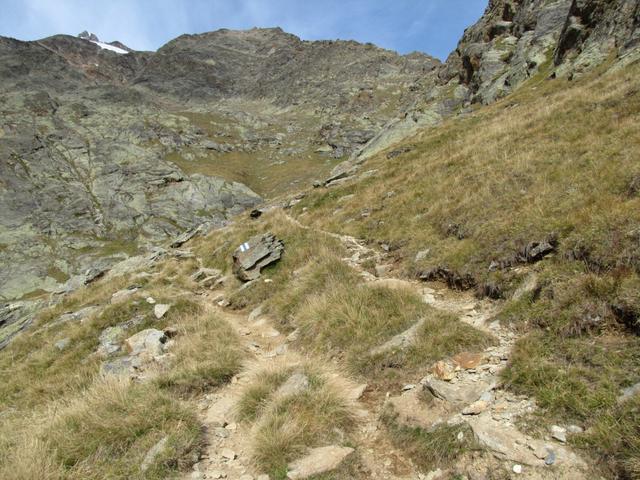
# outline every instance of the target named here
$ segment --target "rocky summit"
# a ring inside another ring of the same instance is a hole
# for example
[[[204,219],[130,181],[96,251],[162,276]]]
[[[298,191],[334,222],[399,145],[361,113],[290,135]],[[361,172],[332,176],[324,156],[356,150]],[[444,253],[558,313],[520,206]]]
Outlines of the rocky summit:
[[[490,0],[482,17],[466,31],[445,62],[419,52],[405,55],[354,41],[305,41],[278,28],[226,29],[175,38],[154,52],[136,51],[118,41],[106,42],[90,31],[29,41],[0,37],[0,419],[0,478],[244,479],[551,480],[640,478],[640,87],[640,0]]]

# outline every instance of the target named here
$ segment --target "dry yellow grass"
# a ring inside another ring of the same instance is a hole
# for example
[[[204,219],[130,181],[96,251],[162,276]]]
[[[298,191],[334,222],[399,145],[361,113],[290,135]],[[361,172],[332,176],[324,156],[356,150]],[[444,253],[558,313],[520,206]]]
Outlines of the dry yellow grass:
[[[245,390],[237,409],[237,415],[240,420],[251,424],[252,452],[255,461],[263,471],[268,471],[273,478],[285,478],[288,463],[302,455],[308,449],[337,442],[343,444],[347,442],[356,425],[352,404],[344,396],[344,386],[335,384],[333,377],[316,365],[306,360],[285,363],[279,362],[264,370],[258,370]],[[296,375],[305,375],[308,380],[308,387],[285,395],[278,390],[291,376]]]
[[[507,301],[501,320],[526,334],[518,344],[504,379],[515,391],[536,397],[546,420],[578,423],[592,430],[575,440],[603,460],[604,475],[630,475],[640,456],[636,440],[640,419],[633,409],[625,410],[615,401],[621,389],[640,381],[640,294],[640,168],[637,161],[640,148],[640,92],[637,81],[640,65],[636,63],[617,70],[595,72],[576,81],[533,79],[512,95],[494,105],[477,109],[466,117],[456,118],[406,141],[413,150],[390,160],[384,154],[370,160],[363,168],[378,170],[372,178],[313,193],[293,209],[303,223],[389,245],[394,259],[408,277],[441,266],[474,279],[479,285],[492,284],[506,300],[533,269],[538,273],[538,289],[518,300]],[[558,239],[557,252],[535,266],[522,265],[490,271],[491,262],[510,259],[528,243],[552,236]],[[609,428],[612,417],[621,420],[617,428]],[[417,261],[416,253],[428,249],[429,253]]]
[[[194,266],[174,265],[170,262],[164,266],[162,278],[170,271],[178,284],[147,283],[143,291],[120,303],[109,305],[108,300],[113,292],[129,284],[127,279],[99,283],[69,297],[64,304],[44,312],[35,328],[19,337],[0,355],[0,404],[3,426],[0,436],[0,478],[17,479],[50,478],[54,479],[117,478],[167,479],[190,465],[201,440],[201,429],[191,397],[227,382],[240,368],[244,354],[232,329],[226,322],[185,294],[176,285],[189,284],[188,274]],[[101,330],[140,315],[145,315],[143,322],[126,332],[128,337],[145,328],[163,328],[169,325],[177,327],[176,346],[171,350],[175,358],[153,380],[140,384],[125,379],[102,376],[99,372],[101,359],[94,354]],[[63,312],[94,304],[101,304],[100,311],[81,323],[72,321],[47,328]],[[149,449],[166,436],[166,448],[145,472],[139,467]],[[152,316],[153,307],[143,299],[150,295],[173,306],[160,322]],[[61,338],[70,338],[69,346],[61,351],[53,345]]]
[[[113,378],[95,380],[91,387],[77,395],[60,400],[20,421],[19,428],[15,429],[16,423],[9,422],[3,429],[1,443],[3,450],[0,466],[0,478],[22,480],[39,478],[56,479],[145,478],[164,478],[180,464],[190,452],[198,447],[200,430],[198,421],[192,409],[148,385],[133,384],[129,380]],[[140,466],[148,450],[166,435],[168,445],[148,471],[142,473]]]

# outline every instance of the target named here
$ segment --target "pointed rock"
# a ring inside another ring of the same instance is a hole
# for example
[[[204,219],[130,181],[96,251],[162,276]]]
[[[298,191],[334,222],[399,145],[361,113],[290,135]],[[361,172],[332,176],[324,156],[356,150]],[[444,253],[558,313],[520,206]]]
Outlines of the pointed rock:
[[[284,244],[271,233],[254,236],[245,242],[236,249],[233,255],[234,264],[233,267],[234,272],[239,279],[245,282],[255,280],[260,277],[261,269],[279,260],[284,250]]]
[[[171,307],[171,305],[165,304],[156,304],[154,307],[154,314],[157,319],[159,319],[163,318],[166,313],[168,312]]]
[[[142,472],[146,472],[153,463],[158,456],[162,453],[165,448],[169,437],[165,436],[156,444],[148,451],[140,467]]]

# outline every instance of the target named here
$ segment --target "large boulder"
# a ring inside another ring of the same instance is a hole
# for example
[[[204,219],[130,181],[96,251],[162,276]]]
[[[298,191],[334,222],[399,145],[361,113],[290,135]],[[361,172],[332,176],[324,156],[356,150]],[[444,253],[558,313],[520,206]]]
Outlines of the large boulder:
[[[233,269],[236,276],[241,280],[246,282],[254,280],[260,277],[261,269],[279,260],[284,250],[284,244],[271,233],[266,233],[251,238],[236,249],[233,255],[234,264]]]

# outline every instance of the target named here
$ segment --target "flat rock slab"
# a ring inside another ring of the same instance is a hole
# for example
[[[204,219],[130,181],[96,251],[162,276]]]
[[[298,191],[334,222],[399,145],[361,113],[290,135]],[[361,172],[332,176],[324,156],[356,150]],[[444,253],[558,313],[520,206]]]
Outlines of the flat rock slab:
[[[128,375],[132,374],[141,367],[141,362],[139,358],[134,356],[126,356],[122,357],[119,357],[113,360],[103,362],[101,368],[101,372],[106,375],[114,375],[118,376],[123,375]]]
[[[134,294],[139,291],[139,287],[131,287],[126,289],[118,291],[113,294],[111,298],[111,304],[115,304],[123,302],[127,300]]]
[[[164,351],[164,345],[167,340],[166,334],[162,331],[154,329],[146,329],[132,336],[125,341],[131,355],[147,355],[151,357],[162,355]]]
[[[206,423],[214,427],[224,427],[229,423],[230,423],[234,407],[236,404],[236,399],[229,397],[224,397],[219,399],[211,405],[207,413],[206,419]]]
[[[419,389],[412,389],[399,396],[389,398],[388,402],[392,406],[393,410],[397,415],[396,421],[401,425],[409,427],[419,427],[424,430],[431,431],[446,420],[454,411],[453,407],[446,402],[435,400],[429,404],[421,399]]]
[[[353,448],[337,446],[330,446],[322,447],[311,450],[307,456],[291,463],[288,467],[287,479],[294,480],[306,479],[315,475],[319,475],[334,470],[350,455],[354,452]]]
[[[49,325],[54,326],[62,323],[71,322],[81,322],[94,313],[100,309],[96,306],[90,306],[81,309],[75,312],[67,313],[61,315],[56,321]]]
[[[493,385],[485,381],[479,381],[471,383],[451,383],[431,377],[423,380],[424,389],[431,393],[434,397],[442,399],[457,405],[464,406],[468,405],[478,400],[486,392],[492,389]]]
[[[493,453],[500,458],[531,466],[543,466],[545,462],[535,455],[534,451],[526,446],[526,437],[514,427],[497,422],[492,419],[488,411],[476,417],[472,417],[468,419],[468,423],[471,427],[478,442]]]

